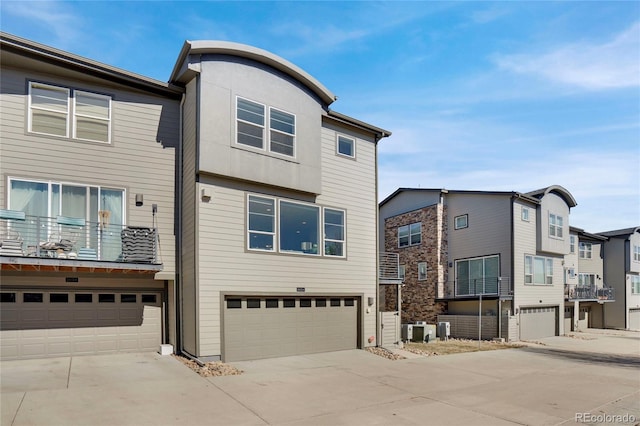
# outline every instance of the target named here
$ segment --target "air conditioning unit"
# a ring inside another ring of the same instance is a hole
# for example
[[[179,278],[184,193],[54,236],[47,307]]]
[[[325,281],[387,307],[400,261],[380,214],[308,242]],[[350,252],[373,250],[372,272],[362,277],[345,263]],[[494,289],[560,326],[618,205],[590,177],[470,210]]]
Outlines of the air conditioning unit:
[[[450,322],[439,322],[438,325],[438,335],[441,339],[445,339],[446,341],[450,335]]]
[[[403,324],[402,326],[401,337],[404,342],[428,342],[430,340],[435,338],[435,325],[429,325],[424,321],[420,321],[413,324]]]

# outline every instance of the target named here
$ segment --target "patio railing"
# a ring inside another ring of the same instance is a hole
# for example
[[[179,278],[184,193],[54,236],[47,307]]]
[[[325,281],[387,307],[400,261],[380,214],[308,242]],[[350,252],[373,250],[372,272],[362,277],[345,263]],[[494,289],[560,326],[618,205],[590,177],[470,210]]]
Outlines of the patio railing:
[[[615,301],[615,293],[614,288],[604,286],[586,285],[575,285],[565,284],[565,298],[569,301],[591,300],[606,301]]]

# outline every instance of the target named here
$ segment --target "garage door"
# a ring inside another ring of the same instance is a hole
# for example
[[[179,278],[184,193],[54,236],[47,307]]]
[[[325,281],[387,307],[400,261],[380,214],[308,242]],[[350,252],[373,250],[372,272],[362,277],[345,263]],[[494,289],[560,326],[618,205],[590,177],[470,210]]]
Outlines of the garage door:
[[[538,307],[534,308],[520,308],[520,340],[528,340],[558,335],[557,334],[557,307]]]
[[[224,307],[224,338],[223,349],[225,361],[237,361],[342,350],[358,348],[358,312],[359,298],[349,297],[263,297],[226,297]]]
[[[161,342],[162,319],[161,294],[157,292],[98,291],[60,290],[9,291],[3,290],[1,294],[0,311],[0,328],[1,358],[5,360],[124,352],[157,351]]]
[[[630,309],[629,312],[629,329],[632,330],[640,330],[640,309]]]

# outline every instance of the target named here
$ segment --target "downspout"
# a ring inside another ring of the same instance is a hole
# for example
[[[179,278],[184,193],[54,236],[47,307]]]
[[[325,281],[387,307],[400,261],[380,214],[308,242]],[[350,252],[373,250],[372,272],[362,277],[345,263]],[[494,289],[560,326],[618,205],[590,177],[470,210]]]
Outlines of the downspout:
[[[379,221],[378,184],[378,143],[380,139],[377,134],[374,137],[374,143],[375,151],[374,157],[375,165],[375,221],[376,243],[376,268],[375,272],[376,280],[376,293],[375,297],[376,303],[375,309],[376,327],[376,341],[375,346],[380,346],[381,341],[380,316],[380,276],[380,249],[379,242],[380,238],[379,231],[380,226]]]
[[[183,166],[182,162],[183,156],[183,111],[186,95],[183,93],[181,98],[179,110],[179,148],[176,152],[176,183],[175,196],[176,204],[175,213],[176,235],[175,241],[176,241],[175,251],[176,255],[176,279],[174,285],[174,297],[176,320],[176,353],[181,354],[183,347],[182,337],[183,331],[182,311],[181,307],[182,303],[181,283],[182,269],[181,255],[182,237],[182,204]]]

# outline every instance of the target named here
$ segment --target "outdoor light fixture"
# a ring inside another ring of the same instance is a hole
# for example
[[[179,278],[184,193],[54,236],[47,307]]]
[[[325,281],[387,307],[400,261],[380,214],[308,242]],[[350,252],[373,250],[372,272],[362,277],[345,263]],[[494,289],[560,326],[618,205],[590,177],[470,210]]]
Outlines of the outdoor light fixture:
[[[138,207],[143,206],[143,194],[136,194],[135,199],[135,205]]]

